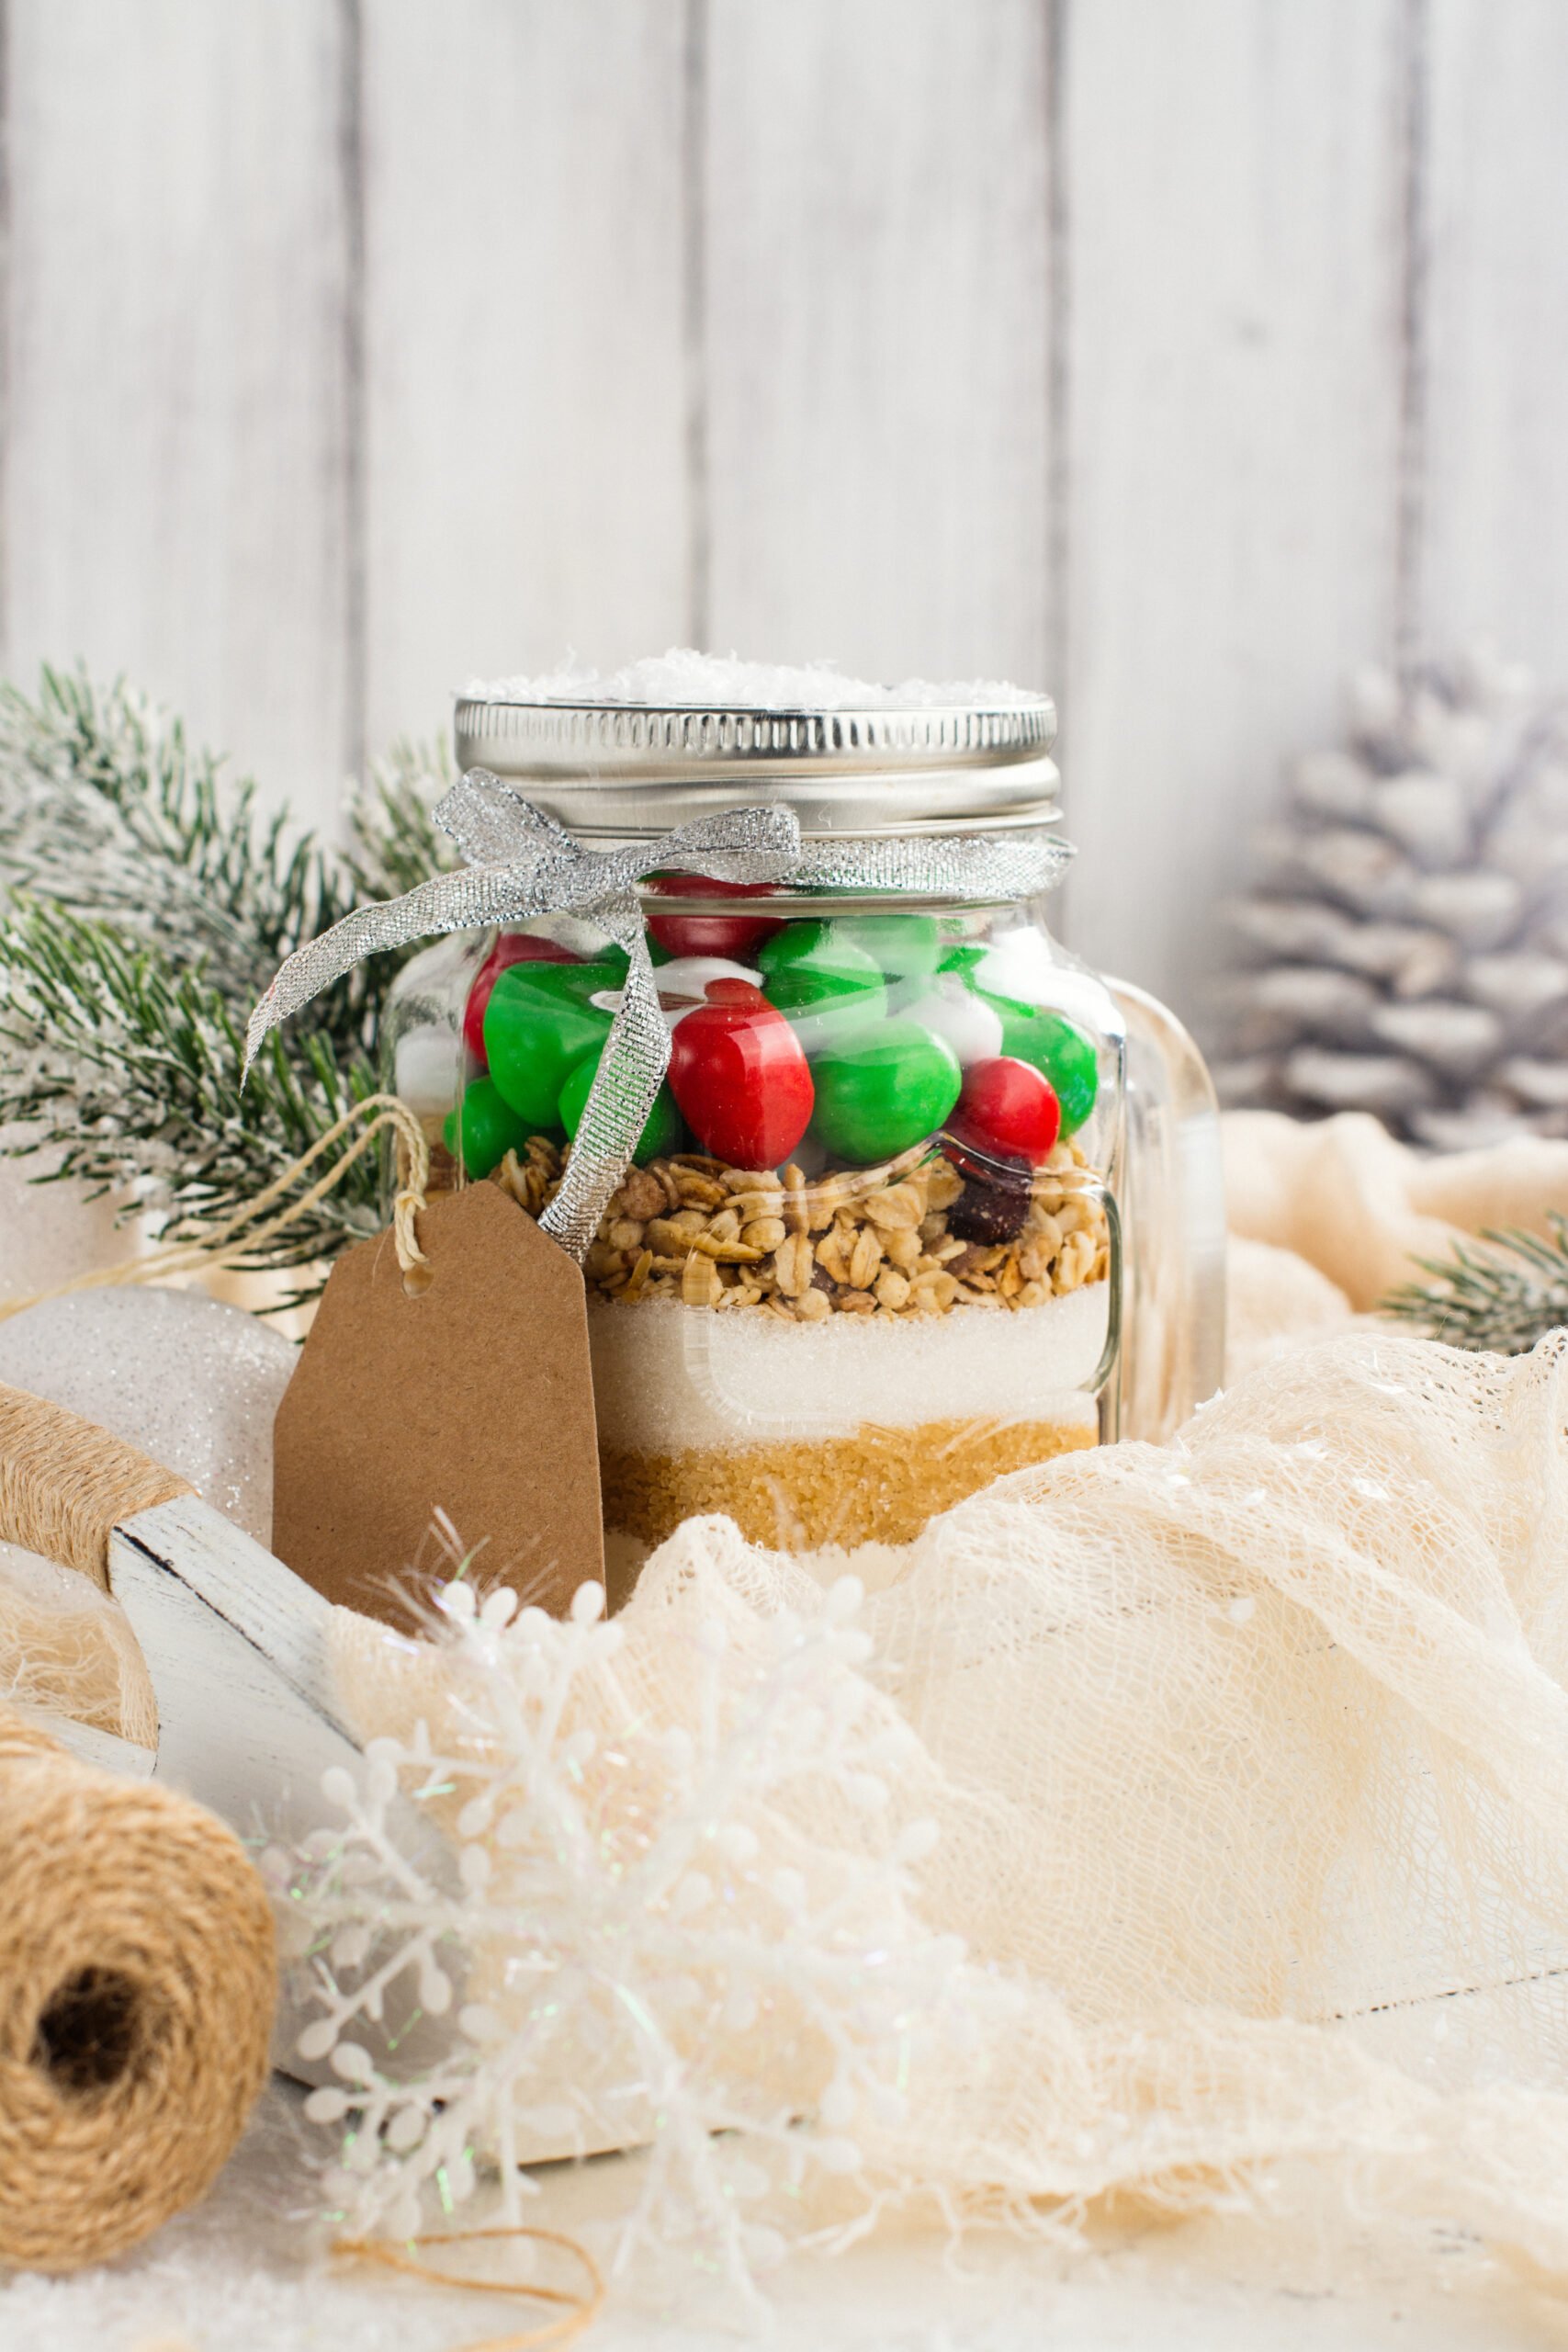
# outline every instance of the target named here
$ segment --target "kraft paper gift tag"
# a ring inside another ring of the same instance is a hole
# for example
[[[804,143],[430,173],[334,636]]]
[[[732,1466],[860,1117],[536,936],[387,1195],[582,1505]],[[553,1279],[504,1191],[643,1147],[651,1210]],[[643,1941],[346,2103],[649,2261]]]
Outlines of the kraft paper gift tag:
[[[275,1423],[273,1551],[328,1599],[410,1631],[420,1628],[419,1589],[457,1572],[451,1538],[473,1559],[466,1573],[480,1593],[502,1583],[558,1615],[583,1581],[604,1581],[604,1548],[584,1282],[580,1269],[500,1187],[485,1182],[433,1200],[418,1217],[418,1239],[429,1263],[408,1291],[389,1231],[353,1249],[337,1261]]]

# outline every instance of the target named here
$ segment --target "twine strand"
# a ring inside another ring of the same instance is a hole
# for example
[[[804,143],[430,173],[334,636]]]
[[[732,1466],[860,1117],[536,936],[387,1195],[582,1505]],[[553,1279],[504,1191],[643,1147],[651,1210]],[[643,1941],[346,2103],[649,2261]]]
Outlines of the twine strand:
[[[343,1114],[296,1159],[249,1202],[198,1235],[105,1268],[95,1269],[44,1290],[0,1301],[0,1321],[46,1301],[89,1290],[155,1283],[180,1272],[214,1270],[276,1238],[330,1194],[381,1133],[389,1128],[395,1136],[400,1185],[395,1196],[392,1231],[399,1264],[405,1274],[428,1263],[418,1239],[417,1218],[425,1207],[429,1176],[429,1148],[418,1119],[395,1095],[378,1094],[366,1098]],[[352,1144],[302,1193],[268,1214],[335,1144],[358,1126]]]
[[[113,1527],[139,1512],[192,1491],[187,1482],[96,1425],[53,1403],[0,1384],[0,1543],[12,1543],[85,1575],[106,1591],[108,1588],[108,1544]]]
[[[406,2247],[454,2245],[481,2241],[522,2239],[556,2247],[570,2255],[584,2273],[586,2291],[574,2292],[534,2283],[461,2277],[421,2261],[397,2245],[377,2239],[345,2238],[335,2241],[331,2251],[340,2257],[375,2262],[400,2274],[465,2291],[517,2297],[564,2307],[559,2315],[535,2328],[475,2341],[462,2348],[462,2352],[543,2352],[543,2347],[570,2344],[581,2335],[602,2312],[606,2292],[602,2275],[589,2250],[574,2238],[551,2230],[517,2225],[418,2234],[404,2241]]]

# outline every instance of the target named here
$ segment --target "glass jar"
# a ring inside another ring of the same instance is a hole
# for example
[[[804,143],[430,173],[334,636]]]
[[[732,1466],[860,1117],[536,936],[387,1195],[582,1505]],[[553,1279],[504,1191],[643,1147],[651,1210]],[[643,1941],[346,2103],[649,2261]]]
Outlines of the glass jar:
[[[784,883],[654,873],[643,891],[644,928],[671,1035],[671,1070],[585,1260],[606,1535],[619,1586],[645,1552],[694,1513],[727,1512],[752,1540],[788,1550],[909,1541],[930,1517],[1006,1472],[1121,1434],[1163,1435],[1219,1382],[1224,1228],[1213,1092],[1195,1047],[1163,1007],[1087,969],[1051,938],[1042,898],[1062,866],[1052,704],[1025,696],[985,707],[939,704],[801,711],[462,700],[456,719],[459,762],[496,771],[589,848],[656,841],[692,818],[783,800],[799,816],[805,855]],[[388,1018],[391,1082],[426,1124],[439,1182],[498,1181],[534,1216],[552,1199],[617,1006],[628,957],[589,921],[558,914],[441,942],[404,968]]]

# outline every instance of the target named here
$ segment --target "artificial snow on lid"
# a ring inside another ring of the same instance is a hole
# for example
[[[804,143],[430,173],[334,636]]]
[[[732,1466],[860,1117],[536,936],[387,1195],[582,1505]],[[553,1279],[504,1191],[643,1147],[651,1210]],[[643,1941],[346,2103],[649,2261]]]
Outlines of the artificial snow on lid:
[[[787,712],[947,708],[1038,710],[1048,698],[1004,681],[936,682],[911,679],[893,687],[850,677],[828,661],[803,665],[771,664],[673,647],[661,655],[646,657],[610,673],[570,665],[532,678],[521,675],[491,682],[474,681],[464,690],[464,699],[537,705],[640,707],[644,708],[699,707]]]
[[[787,798],[809,835],[1050,823],[1058,812],[1059,776],[1049,756],[1056,718],[1051,699],[1006,684],[909,682],[890,688],[847,677],[831,664],[767,665],[677,649],[609,674],[573,669],[472,687],[456,704],[457,760],[513,779],[570,831],[603,839],[635,840],[728,808]]]

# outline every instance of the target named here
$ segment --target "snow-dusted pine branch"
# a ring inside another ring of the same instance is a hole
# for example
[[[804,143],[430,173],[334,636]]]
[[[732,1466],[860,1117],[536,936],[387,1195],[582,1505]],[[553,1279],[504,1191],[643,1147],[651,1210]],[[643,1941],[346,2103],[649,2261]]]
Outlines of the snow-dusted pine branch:
[[[368,896],[395,895],[453,855],[429,812],[451,775],[446,756],[400,743],[352,796],[342,858],[294,828],[286,814],[265,817],[250,781],[228,782],[216,757],[188,745],[181,722],[122,683],[101,688],[83,673],[45,670],[37,697],[0,684],[0,1117],[11,1153],[50,1148],[60,1177],[120,1192],[137,1211],[152,1210],[174,1239],[243,1204],[281,1172],[352,1102],[372,1091],[380,1009],[401,956],[372,957],[308,1006],[240,1092],[241,1044],[249,1012],[284,956]],[[256,1261],[295,1267],[332,1254],[376,1227],[378,1176],[368,1155],[338,1191]]]

